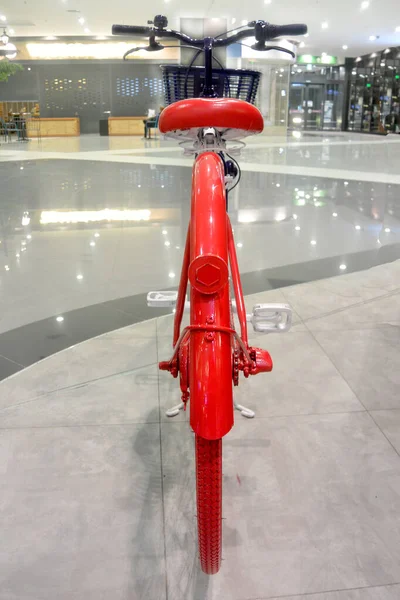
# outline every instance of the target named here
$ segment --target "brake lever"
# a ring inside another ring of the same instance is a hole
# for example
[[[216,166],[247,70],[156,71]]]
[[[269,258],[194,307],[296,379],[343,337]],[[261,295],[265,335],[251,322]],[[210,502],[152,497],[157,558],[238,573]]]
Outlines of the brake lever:
[[[161,44],[155,39],[155,35],[151,35],[149,39],[149,45],[146,47],[137,47],[133,48],[125,53],[123,57],[124,60],[131,54],[135,52],[140,50],[144,50],[152,52],[162,50],[166,47]]]
[[[288,54],[292,56],[292,58],[295,58],[295,53],[285,48],[277,46],[265,46],[265,42],[258,42],[250,47],[253,49],[259,51],[266,51],[275,50],[283,52]]]

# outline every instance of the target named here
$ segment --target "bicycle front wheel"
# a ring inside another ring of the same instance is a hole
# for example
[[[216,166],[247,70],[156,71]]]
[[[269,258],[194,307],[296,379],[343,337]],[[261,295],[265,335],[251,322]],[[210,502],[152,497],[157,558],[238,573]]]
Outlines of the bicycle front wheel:
[[[219,571],[221,563],[222,539],[222,439],[208,440],[196,435],[195,441],[196,463],[197,520],[198,528],[198,540],[200,561],[202,570],[207,574],[214,574]]]

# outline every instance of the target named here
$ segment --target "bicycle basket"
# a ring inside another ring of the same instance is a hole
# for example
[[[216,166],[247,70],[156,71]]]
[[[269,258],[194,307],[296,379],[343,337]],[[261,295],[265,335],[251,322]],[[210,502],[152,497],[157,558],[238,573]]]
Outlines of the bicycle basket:
[[[205,71],[204,67],[197,66],[193,66],[188,70],[186,66],[170,65],[162,65],[165,100],[166,104],[170,104],[183,99],[200,97],[204,84]],[[212,78],[214,88],[219,97],[229,97],[243,100],[248,102],[254,104],[257,91],[261,75],[258,71],[239,69],[213,69]]]

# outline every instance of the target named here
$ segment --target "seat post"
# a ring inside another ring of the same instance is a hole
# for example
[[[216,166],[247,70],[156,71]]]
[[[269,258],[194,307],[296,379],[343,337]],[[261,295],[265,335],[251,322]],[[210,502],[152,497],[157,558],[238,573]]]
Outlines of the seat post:
[[[217,93],[216,93],[212,83],[212,71],[213,49],[213,38],[205,38],[204,42],[205,62],[205,80],[204,87],[202,92],[202,96],[208,98],[212,98],[217,97]]]

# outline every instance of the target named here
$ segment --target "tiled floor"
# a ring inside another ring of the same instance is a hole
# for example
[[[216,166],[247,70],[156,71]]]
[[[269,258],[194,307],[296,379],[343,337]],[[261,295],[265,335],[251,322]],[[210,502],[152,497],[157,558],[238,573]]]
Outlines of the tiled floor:
[[[284,336],[251,335],[251,342],[268,348],[274,360],[274,372],[241,381],[236,397],[256,410],[256,419],[247,420],[237,414],[233,430],[223,440],[224,481],[223,564],[219,574],[210,578],[200,572],[196,549],[193,438],[185,413],[171,420],[164,416],[165,408],[179,400],[177,381],[157,370],[156,361],[168,358],[172,321],[169,315],[117,330],[58,353],[0,383],[0,448],[1,498],[0,600],[97,600],[101,598],[123,600],[278,600],[397,600],[400,596],[400,382],[399,322],[400,316],[400,262],[392,262],[365,271],[247,296],[247,305],[262,301],[289,301],[295,310],[293,329]]]

